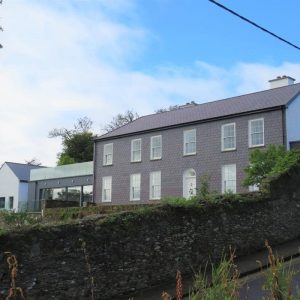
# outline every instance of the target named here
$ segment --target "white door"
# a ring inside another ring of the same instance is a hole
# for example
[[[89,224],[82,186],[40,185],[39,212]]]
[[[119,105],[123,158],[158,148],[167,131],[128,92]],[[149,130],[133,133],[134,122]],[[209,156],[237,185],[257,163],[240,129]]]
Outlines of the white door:
[[[184,172],[183,179],[183,198],[184,196],[187,200],[188,199],[193,196],[196,195],[196,173],[193,169],[189,169]]]

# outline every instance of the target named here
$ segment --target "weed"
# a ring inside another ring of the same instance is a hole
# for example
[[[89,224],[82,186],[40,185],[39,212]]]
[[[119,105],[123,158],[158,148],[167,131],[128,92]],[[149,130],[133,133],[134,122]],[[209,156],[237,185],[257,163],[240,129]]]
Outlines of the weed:
[[[172,300],[172,298],[167,292],[163,292],[161,296],[161,299],[164,300]]]
[[[8,255],[7,260],[7,261],[9,268],[9,272],[11,280],[11,288],[10,286],[8,297],[7,295],[6,300],[22,299],[26,299],[25,298],[23,291],[21,287],[17,287],[16,281],[18,269],[18,262],[16,256],[10,253],[11,252],[6,252],[4,253]]]
[[[265,300],[291,300],[295,299],[292,294],[292,284],[293,278],[296,273],[293,269],[291,264],[292,260],[291,259],[287,266],[286,266],[283,259],[278,257],[274,255],[272,249],[266,240],[265,245],[268,251],[268,260],[269,264],[267,270],[260,269],[265,279],[265,283],[263,287],[266,293]],[[298,295],[300,292],[300,290],[298,290]]]
[[[87,252],[86,243],[83,239],[79,239],[79,240],[81,243],[81,248],[83,252],[86,264],[87,269],[89,274],[90,283],[91,299],[92,300],[94,300],[94,277],[92,275],[91,264],[89,262],[89,257]]]
[[[190,295],[190,300],[217,300],[215,299],[237,300],[239,296],[238,290],[240,286],[238,279],[239,277],[239,273],[237,267],[234,263],[234,252],[230,250],[230,255],[228,259],[224,256],[218,266],[211,265],[211,272],[208,276],[207,271],[207,265],[205,268],[203,273],[198,273],[195,277],[194,286],[195,292]]]
[[[180,271],[177,271],[176,278],[176,300],[182,300],[183,298],[183,289],[181,273]]]

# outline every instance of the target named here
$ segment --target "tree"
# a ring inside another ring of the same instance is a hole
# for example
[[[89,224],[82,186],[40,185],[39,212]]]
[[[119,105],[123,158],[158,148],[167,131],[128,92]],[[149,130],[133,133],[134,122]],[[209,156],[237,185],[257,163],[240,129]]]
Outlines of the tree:
[[[62,137],[62,144],[63,148],[61,152],[57,154],[58,160],[57,164],[62,165],[82,162],[91,161],[93,160],[93,133],[91,132],[92,122],[89,118],[85,117],[77,120],[78,121],[74,124],[74,128],[70,130],[65,128],[56,129],[56,128],[49,132],[49,138]]]
[[[113,120],[107,125],[103,128],[104,131],[108,133],[122,126],[132,122],[138,118],[139,118],[139,115],[137,113],[130,110],[128,110],[123,114],[119,114],[113,118]]]
[[[41,164],[41,162],[37,159],[35,157],[29,160],[25,160],[26,164],[33,166],[40,166]]]
[[[257,149],[253,150],[250,154],[250,161],[249,165],[245,168],[246,176],[245,180],[243,181],[243,185],[246,186],[256,185],[259,187],[264,179],[270,176],[275,176],[283,173],[290,169],[292,166],[299,165],[300,161],[300,150],[295,150],[287,151],[284,146],[280,146],[270,145],[267,149],[263,150]]]
[[[162,108],[155,110],[155,113],[162,113],[164,112],[176,110],[180,108],[178,105],[172,105],[174,106],[170,106],[167,108]]]
[[[172,105],[167,108],[163,108],[155,110],[155,113],[161,113],[171,111],[177,110],[183,108],[199,105],[196,102],[192,101],[190,102],[189,102],[183,105]]]

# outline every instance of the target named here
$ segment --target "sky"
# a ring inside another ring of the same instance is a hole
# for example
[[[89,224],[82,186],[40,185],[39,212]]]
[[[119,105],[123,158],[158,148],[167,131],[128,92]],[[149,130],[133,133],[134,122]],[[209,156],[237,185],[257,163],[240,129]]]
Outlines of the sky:
[[[35,0],[4,0],[0,10],[0,25],[5,29],[0,34],[0,43],[4,46],[0,51],[0,164],[5,161],[24,162],[35,158],[44,165],[55,166],[57,159],[57,154],[61,149],[61,139],[49,138],[48,133],[54,128],[72,128],[77,119],[86,116],[93,120],[93,133],[100,135],[105,125],[117,114],[131,109],[141,115],[153,113],[157,109],[193,101],[201,103],[269,88],[268,81],[280,75],[288,75],[300,82],[300,51],[251,26],[206,0]],[[218,0],[223,4],[300,47],[300,35],[299,0],[290,0],[288,4],[279,0]]]

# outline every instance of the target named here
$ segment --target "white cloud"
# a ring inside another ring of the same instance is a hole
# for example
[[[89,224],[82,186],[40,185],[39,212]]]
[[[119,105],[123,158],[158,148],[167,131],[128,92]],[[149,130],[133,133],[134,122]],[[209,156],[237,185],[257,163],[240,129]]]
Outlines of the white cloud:
[[[147,46],[148,40],[154,38],[147,29],[120,22],[118,16],[125,14],[136,14],[134,1],[125,0],[71,1],[42,1],[33,1],[12,0],[5,2],[2,8],[4,32],[2,35],[4,47],[0,52],[1,69],[0,78],[1,85],[0,94],[1,109],[0,114],[0,161],[20,161],[36,157],[47,165],[55,164],[56,154],[60,149],[60,141],[47,138],[49,130],[56,127],[71,127],[78,117],[88,116],[95,121],[95,132],[99,133],[101,128],[116,114],[131,109],[143,114],[151,113],[156,109],[193,100],[202,102],[267,88],[267,80],[284,74],[300,78],[299,65],[287,63],[277,66],[249,63],[240,63],[227,70],[198,61],[193,66],[181,67],[175,65],[157,66],[155,71],[151,74],[141,71],[130,70],[131,62],[140,57]]]

